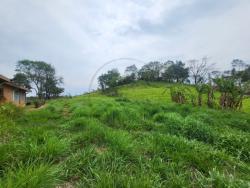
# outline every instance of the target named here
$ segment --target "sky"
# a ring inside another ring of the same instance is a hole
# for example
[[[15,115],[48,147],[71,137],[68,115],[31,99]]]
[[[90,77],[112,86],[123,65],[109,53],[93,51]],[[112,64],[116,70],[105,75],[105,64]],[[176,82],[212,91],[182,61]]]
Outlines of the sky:
[[[170,59],[187,61],[191,59],[200,59],[207,55],[211,63],[215,63],[214,69],[219,70],[230,68],[230,63],[235,57],[250,62],[250,0],[104,0],[0,0],[0,73],[11,78],[14,74],[17,61],[25,59],[44,61],[53,65],[56,69],[58,76],[64,77],[65,94],[77,95],[97,87],[97,81],[93,77],[98,69],[111,60],[125,58],[137,59],[140,61],[128,60],[122,60],[114,61],[99,71],[97,75],[110,68],[121,68],[133,64],[140,66],[145,62],[157,60],[163,62]],[[94,83],[90,85],[92,78]]]

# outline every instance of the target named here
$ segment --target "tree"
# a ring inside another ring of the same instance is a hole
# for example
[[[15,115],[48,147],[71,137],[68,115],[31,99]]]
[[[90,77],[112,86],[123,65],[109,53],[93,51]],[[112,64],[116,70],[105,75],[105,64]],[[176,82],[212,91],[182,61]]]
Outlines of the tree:
[[[173,82],[182,83],[187,79],[189,75],[188,72],[189,72],[188,68],[185,68],[185,64],[181,61],[177,61],[177,62],[172,64],[163,72],[162,76],[163,80],[170,82]]]
[[[230,77],[231,78],[225,78],[221,77],[223,78],[218,78],[214,80],[215,84],[216,84],[219,91],[221,93],[220,100],[219,105],[220,103],[221,108],[227,109],[227,108],[231,109],[238,110],[242,108],[242,104],[243,98],[247,88],[246,86],[241,84],[239,85],[238,85],[236,80]]]
[[[138,70],[136,66],[135,65],[131,65],[131,66],[126,67],[125,71],[125,75],[124,79],[126,83],[128,83],[132,82],[136,80],[138,75]]]
[[[45,89],[44,94],[46,99],[54,98],[59,96],[60,94],[64,92],[64,88],[58,86],[61,85],[63,83],[63,79],[61,77],[57,78],[53,76],[53,71],[49,74],[47,74],[46,79],[44,86]]]
[[[243,71],[241,76],[242,78],[242,82],[245,82],[250,81],[250,66],[245,70]]]
[[[250,95],[250,81],[246,81],[248,82],[244,82],[243,85],[244,94],[246,95]]]
[[[152,62],[149,62],[149,63],[145,65],[139,70],[138,75],[141,80],[150,81],[159,81],[160,79],[160,75],[162,68],[162,64],[160,62],[156,61]]]
[[[176,84],[171,86],[170,85],[170,90],[171,100],[176,103],[181,104],[187,103],[188,101],[188,97],[190,96],[189,94],[191,93],[190,88],[186,87],[187,86],[181,85]]]
[[[174,65],[175,63],[174,61],[168,60],[167,62],[163,63],[162,70],[161,74],[162,80],[166,81],[170,83],[170,82],[174,82],[173,81],[171,77],[171,74],[169,74],[168,70],[170,66]]]
[[[218,78],[222,76],[222,72],[218,71],[213,71],[210,73],[210,77],[213,79],[214,79]]]
[[[214,106],[214,101],[215,97],[214,92],[214,88],[211,81],[209,81],[209,83],[207,85],[207,106],[211,108]]]
[[[98,78],[99,85],[101,86],[102,91],[106,90],[107,89],[111,89],[118,85],[120,78],[120,74],[118,70],[117,69],[113,69],[107,72],[108,73],[103,74],[100,76]]]
[[[201,82],[203,82],[205,81],[209,71],[210,70],[212,65],[208,65],[208,59],[207,57],[203,57],[201,61],[197,60],[191,60],[188,62],[189,64],[190,77],[193,78],[194,82],[195,85]]]
[[[207,85],[205,84],[200,83],[196,84],[196,87],[195,87],[198,94],[198,105],[201,106],[202,106],[202,95],[206,93],[207,91]]]
[[[35,91],[39,99],[48,99],[52,96],[57,96],[64,91],[64,89],[59,87],[58,86],[63,83],[62,82],[62,78],[60,78],[56,77],[55,68],[51,65],[47,63],[42,61],[38,61],[22,60],[23,61],[18,61],[16,68],[17,73],[25,75],[30,84],[31,88]]]
[[[234,59],[231,63],[234,70],[235,68],[235,71],[240,72],[238,71],[242,71],[247,68],[247,65],[243,60],[239,59]]]
[[[31,88],[30,82],[25,74],[21,73],[16,73],[14,76],[14,78],[12,80],[14,83],[20,86],[22,86],[28,89],[29,91]]]
[[[131,76],[132,74],[133,77],[137,77],[136,76],[138,70],[136,66],[137,65],[132,65],[127,67],[126,67],[125,71],[125,75],[127,76]]]

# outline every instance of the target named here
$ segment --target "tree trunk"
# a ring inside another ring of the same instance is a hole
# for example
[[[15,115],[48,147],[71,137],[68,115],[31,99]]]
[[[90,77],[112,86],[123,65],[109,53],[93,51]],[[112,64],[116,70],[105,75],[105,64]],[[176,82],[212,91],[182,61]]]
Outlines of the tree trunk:
[[[213,107],[213,89],[212,89],[208,91],[207,102],[208,107]]]
[[[198,96],[198,106],[202,106],[202,93],[199,93]]]
[[[196,76],[194,77],[195,85],[197,84],[197,77]]]

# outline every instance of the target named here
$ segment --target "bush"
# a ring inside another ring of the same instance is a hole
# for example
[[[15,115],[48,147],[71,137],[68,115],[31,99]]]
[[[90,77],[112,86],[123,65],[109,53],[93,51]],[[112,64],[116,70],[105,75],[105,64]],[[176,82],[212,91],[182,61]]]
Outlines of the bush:
[[[44,105],[45,104],[45,100],[40,100],[38,99],[34,101],[34,104],[35,108],[38,108]]]

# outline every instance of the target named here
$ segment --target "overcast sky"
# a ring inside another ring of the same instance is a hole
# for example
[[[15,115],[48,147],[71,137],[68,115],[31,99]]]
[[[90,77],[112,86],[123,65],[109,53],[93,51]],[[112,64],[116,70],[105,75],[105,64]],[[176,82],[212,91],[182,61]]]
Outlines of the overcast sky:
[[[181,59],[185,60],[209,56],[211,62],[216,63],[218,69],[228,68],[232,59],[237,58],[250,61],[250,0],[0,0],[0,73],[9,77],[13,77],[16,61],[24,59],[45,61],[52,64],[56,69],[58,74],[64,78],[66,93],[79,94],[88,90],[90,80],[95,71],[106,62],[113,59],[125,57],[135,58],[145,62],[153,60]],[[134,64],[134,62],[118,61],[108,67],[120,67],[126,65]]]

